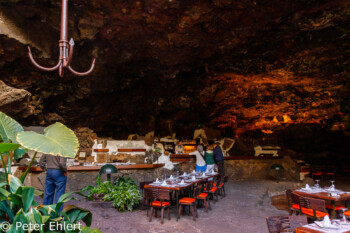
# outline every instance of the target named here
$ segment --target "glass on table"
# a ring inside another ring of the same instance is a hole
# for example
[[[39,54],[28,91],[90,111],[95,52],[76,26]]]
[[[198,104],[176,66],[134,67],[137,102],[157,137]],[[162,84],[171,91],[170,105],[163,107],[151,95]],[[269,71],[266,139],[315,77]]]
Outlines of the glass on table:
[[[319,182],[321,180],[315,180],[316,184],[313,186],[317,189],[321,188],[320,187]]]
[[[335,181],[334,180],[330,180],[331,184],[332,185],[328,188],[331,190],[335,190],[335,184],[334,186]]]

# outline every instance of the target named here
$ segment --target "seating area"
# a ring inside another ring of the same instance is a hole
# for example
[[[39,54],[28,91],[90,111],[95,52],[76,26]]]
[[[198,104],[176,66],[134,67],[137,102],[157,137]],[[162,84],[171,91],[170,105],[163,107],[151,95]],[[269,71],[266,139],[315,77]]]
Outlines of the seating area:
[[[151,222],[153,217],[157,217],[157,211],[160,210],[161,212],[160,216],[162,225],[164,222],[164,211],[167,210],[168,220],[171,219],[170,209],[176,209],[175,214],[177,214],[177,221],[183,216],[188,209],[192,217],[193,221],[200,217],[197,210],[199,208],[204,208],[206,213],[213,209],[211,203],[211,202],[215,204],[220,199],[217,197],[221,196],[220,200],[225,197],[225,184],[228,180],[227,176],[218,179],[220,173],[213,172],[201,173],[193,171],[193,173],[180,175],[181,176],[171,176],[167,179],[164,178],[162,183],[158,179],[154,182],[142,182],[140,185],[140,189],[142,185],[143,195],[142,206],[147,209],[147,216]],[[150,217],[148,211],[150,208]]]
[[[288,205],[288,210],[290,214],[290,217],[297,216],[301,219],[307,220],[306,223],[298,228],[293,229],[288,225],[289,219],[283,216],[271,217],[267,217],[267,223],[269,232],[286,232],[315,233],[334,232],[330,229],[337,230],[336,232],[350,232],[350,210],[348,210],[350,203],[350,192],[335,188],[335,180],[330,180],[331,186],[322,188],[319,182],[318,172],[314,172],[310,174],[316,181],[315,185],[313,186],[306,184],[305,188],[296,189],[296,190],[287,189],[285,193]],[[298,221],[294,219],[293,221]]]

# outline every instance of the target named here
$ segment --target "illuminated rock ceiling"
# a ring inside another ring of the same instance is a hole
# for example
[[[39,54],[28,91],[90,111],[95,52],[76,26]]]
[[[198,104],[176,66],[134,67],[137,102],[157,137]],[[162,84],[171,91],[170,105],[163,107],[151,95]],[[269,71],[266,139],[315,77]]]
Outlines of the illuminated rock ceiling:
[[[13,1],[0,1],[1,18],[0,29],[0,58],[1,80],[11,87],[27,90],[32,94],[30,106],[32,114],[21,115],[19,110],[12,114],[23,123],[46,125],[58,119],[73,127],[87,126],[102,134],[115,137],[135,132],[142,134],[154,129],[164,136],[174,131],[187,136],[199,124],[210,126],[228,126],[239,132],[253,129],[274,130],[287,127],[291,124],[315,124],[328,129],[345,131],[349,130],[350,16],[350,2],[339,0],[272,0],[268,1],[234,0],[155,0],[133,1],[91,0],[70,0],[69,19],[70,35],[77,41],[72,66],[78,70],[87,70],[93,56],[97,59],[96,68],[92,75],[80,78],[67,74],[61,80],[56,72],[47,73],[36,70],[28,61],[25,48],[27,43],[34,47],[34,56],[43,64],[52,65],[56,62],[60,20],[60,0],[32,1],[17,0]]]

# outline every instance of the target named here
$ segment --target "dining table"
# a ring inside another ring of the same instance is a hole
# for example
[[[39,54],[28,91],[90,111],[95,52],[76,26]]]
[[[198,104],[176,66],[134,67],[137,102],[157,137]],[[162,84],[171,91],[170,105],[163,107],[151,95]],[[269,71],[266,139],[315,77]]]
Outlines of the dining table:
[[[188,175],[184,176],[178,176],[183,178],[196,175],[196,180],[188,179],[183,183],[185,184],[180,184],[180,183],[172,185],[162,185],[162,183],[157,184],[153,183],[146,185],[145,184],[145,189],[163,189],[175,191],[176,200],[177,220],[178,222],[179,216],[179,194],[181,190],[187,189],[193,187],[193,185],[205,182],[212,178],[218,177],[219,173],[217,172],[213,173],[206,173],[205,177],[197,175],[199,174],[197,173],[189,173]],[[178,177],[174,177],[175,180]],[[191,196],[191,191],[190,194]]]
[[[309,224],[295,229],[295,233],[350,233],[350,228],[341,229],[337,230],[329,229],[331,230],[324,229],[320,229],[313,224]]]
[[[294,190],[293,193],[298,195],[300,196],[313,198],[317,199],[321,199],[326,201],[330,201],[333,207],[332,213],[332,217],[333,219],[336,217],[335,208],[337,202],[343,202],[345,203],[345,207],[349,208],[350,202],[350,192],[341,191],[341,194],[336,196],[332,196],[329,192],[325,191],[325,189],[320,189],[320,192],[309,192],[306,190]]]

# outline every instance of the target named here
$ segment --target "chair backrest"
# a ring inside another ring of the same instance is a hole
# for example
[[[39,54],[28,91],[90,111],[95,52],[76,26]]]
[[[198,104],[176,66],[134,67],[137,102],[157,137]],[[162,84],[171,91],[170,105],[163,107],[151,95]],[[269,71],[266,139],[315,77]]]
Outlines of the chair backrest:
[[[291,207],[292,199],[292,190],[288,189],[286,191],[286,196],[288,204],[288,207]],[[295,204],[294,202],[293,204]]]
[[[162,189],[151,189],[152,191],[152,197],[155,201],[157,199],[162,200],[170,200],[170,190]]]
[[[208,182],[206,185],[206,190],[208,191],[212,189],[213,187],[213,182],[211,181],[212,182]]]
[[[153,182],[154,181],[142,181],[144,182],[140,182],[139,185],[140,190],[143,190],[145,185],[147,185]]]
[[[143,190],[143,197],[147,199],[153,198],[153,194],[152,189],[147,188]]]
[[[269,232],[271,233],[290,232],[294,232],[295,228],[297,228],[308,224],[306,216],[268,216],[270,217],[266,217],[267,224]]]
[[[302,206],[304,207],[318,211],[325,212],[326,212],[325,201],[325,200],[310,198],[304,197],[305,200],[307,204],[307,206]]]
[[[305,199],[302,199],[304,198],[292,192],[289,192],[288,194],[290,195],[291,199],[291,203],[294,204],[298,204],[300,206],[300,210],[302,205],[304,208],[306,204],[307,206]],[[287,196],[287,191],[288,191],[287,189],[286,194]]]
[[[194,188],[193,194],[193,198],[197,198],[197,197],[201,192],[201,188],[202,187],[198,186]]]
[[[308,224],[308,221],[307,216],[288,216],[290,228],[291,232],[294,232],[296,228],[298,228]]]

